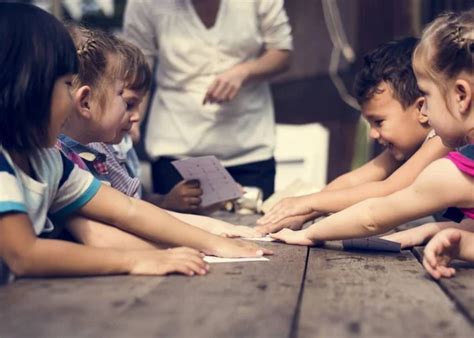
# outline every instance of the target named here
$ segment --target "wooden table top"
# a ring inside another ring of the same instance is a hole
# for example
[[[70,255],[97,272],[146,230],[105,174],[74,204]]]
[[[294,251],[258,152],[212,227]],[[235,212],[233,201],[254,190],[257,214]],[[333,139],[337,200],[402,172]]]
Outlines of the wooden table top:
[[[253,262],[212,264],[211,273],[204,277],[188,277],[177,275],[162,277],[113,276],[109,277],[73,278],[21,279],[0,288],[0,337],[291,337],[474,337],[474,268],[466,263],[458,265],[458,272],[455,278],[437,283],[428,276],[419,261],[422,251],[418,248],[397,253],[344,251],[339,242],[332,242],[321,248],[310,248],[273,243],[261,243],[275,251],[269,262]],[[217,217],[241,224],[253,224],[257,216],[243,216],[219,213]]]

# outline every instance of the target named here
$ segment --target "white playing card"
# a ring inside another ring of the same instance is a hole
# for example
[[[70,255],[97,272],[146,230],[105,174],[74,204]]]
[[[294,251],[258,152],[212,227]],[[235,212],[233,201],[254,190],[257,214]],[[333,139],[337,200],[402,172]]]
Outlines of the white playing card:
[[[242,262],[261,261],[269,261],[269,259],[265,257],[244,258],[226,258],[211,256],[205,256],[203,260],[210,264],[215,263],[231,263]]]
[[[199,180],[201,189],[203,190],[203,194],[201,197],[201,205],[205,207],[216,203],[239,198],[242,196],[242,192],[239,186],[215,156],[205,156],[201,157],[198,157],[173,161],[173,165],[185,180]]]

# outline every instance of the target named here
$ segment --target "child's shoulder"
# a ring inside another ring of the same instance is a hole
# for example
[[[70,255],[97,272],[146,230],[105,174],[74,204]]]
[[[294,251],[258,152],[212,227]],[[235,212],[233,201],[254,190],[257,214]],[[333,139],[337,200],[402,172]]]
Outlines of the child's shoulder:
[[[52,148],[45,148],[39,149],[33,151],[28,155],[28,159],[34,170],[36,175],[45,171],[56,171],[62,168],[62,164],[63,160],[60,153],[58,149]],[[13,173],[18,170],[16,167],[8,150],[7,150],[0,145],[0,165],[3,170],[9,170]]]
[[[469,144],[458,148],[454,151],[450,152],[447,156],[448,159],[455,164],[458,169],[464,173],[474,177],[474,144]]]

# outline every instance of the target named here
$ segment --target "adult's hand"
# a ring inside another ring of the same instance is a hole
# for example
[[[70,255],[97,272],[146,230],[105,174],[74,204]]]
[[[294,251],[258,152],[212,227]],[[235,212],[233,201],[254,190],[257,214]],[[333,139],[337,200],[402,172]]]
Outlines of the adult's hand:
[[[222,103],[230,101],[235,98],[239,91],[242,85],[249,76],[250,72],[245,64],[239,64],[222,73],[218,75],[214,81],[210,86],[207,91],[203,100],[203,104],[212,103]]]

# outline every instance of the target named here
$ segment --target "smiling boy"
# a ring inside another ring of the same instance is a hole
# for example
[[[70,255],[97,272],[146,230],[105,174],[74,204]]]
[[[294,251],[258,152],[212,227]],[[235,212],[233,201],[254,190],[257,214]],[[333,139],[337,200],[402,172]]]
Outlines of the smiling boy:
[[[355,82],[355,94],[362,110],[362,114],[370,126],[370,136],[386,148],[382,153],[361,167],[339,177],[327,185],[323,191],[305,196],[285,198],[278,203],[263,217],[258,222],[258,230],[263,233],[272,233],[284,228],[299,229],[307,221],[331,213],[339,211],[368,198],[385,196],[409,186],[426,166],[435,160],[446,155],[451,150],[443,145],[440,138],[434,134],[422,107],[424,102],[423,94],[418,87],[411,63],[412,55],[418,41],[415,37],[384,43],[365,56],[363,66],[358,73]]]

